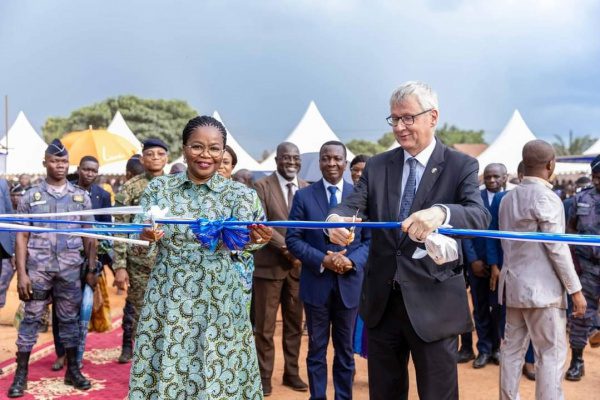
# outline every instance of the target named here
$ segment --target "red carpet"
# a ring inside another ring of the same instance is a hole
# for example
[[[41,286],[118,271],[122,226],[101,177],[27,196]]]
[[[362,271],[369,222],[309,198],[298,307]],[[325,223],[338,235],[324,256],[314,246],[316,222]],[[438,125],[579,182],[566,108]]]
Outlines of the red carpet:
[[[28,388],[23,399],[42,400],[67,399],[85,399],[89,400],[100,399],[107,400],[127,398],[130,364],[120,364],[116,361],[119,355],[122,337],[122,331],[120,327],[121,319],[114,322],[112,331],[101,333],[89,333],[87,337],[86,350],[84,357],[84,367],[82,371],[92,383],[92,388],[87,391],[79,391],[63,384],[65,369],[55,372],[51,370],[51,365],[55,359],[54,347],[52,343],[39,346],[32,352],[29,369]],[[0,379],[0,399],[6,398],[7,391],[12,382],[16,365],[13,358],[0,365],[4,372]]]

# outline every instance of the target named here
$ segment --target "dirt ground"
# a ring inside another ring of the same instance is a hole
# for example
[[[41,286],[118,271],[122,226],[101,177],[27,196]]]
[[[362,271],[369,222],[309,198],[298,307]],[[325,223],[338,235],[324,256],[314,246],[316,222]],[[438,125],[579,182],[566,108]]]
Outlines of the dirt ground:
[[[482,369],[476,370],[472,368],[470,364],[460,364],[458,368],[460,397],[469,400],[485,400],[498,398],[498,377],[499,367],[491,364]],[[563,385],[566,399],[579,400],[600,399],[600,348],[591,350],[588,346],[584,355],[586,364],[586,376],[582,381],[577,383],[565,381]],[[7,305],[0,312],[0,362],[14,357],[15,350],[16,331],[11,325],[16,307],[18,303],[16,293],[16,278],[9,289]],[[270,399],[301,400],[309,399],[308,393],[296,392],[281,385],[283,370],[281,343],[281,325],[279,321],[275,339],[276,345],[276,351],[275,370],[273,378],[273,393]],[[368,398],[367,360],[356,356],[356,374],[354,386],[354,399],[360,400]],[[122,312],[125,295],[117,293],[115,288],[110,287],[111,309],[113,316],[119,316]],[[522,377],[521,384],[521,399],[534,399],[535,384]],[[301,375],[306,382],[306,365],[305,361],[308,337],[304,335],[302,343],[300,361]],[[416,382],[412,372],[410,383],[410,399],[417,399]],[[40,335],[38,345],[52,340],[52,333],[48,332]],[[334,399],[330,368],[329,375],[328,397]],[[333,358],[333,349],[330,344],[328,360],[331,366]],[[109,286],[112,282],[112,276],[108,272]]]

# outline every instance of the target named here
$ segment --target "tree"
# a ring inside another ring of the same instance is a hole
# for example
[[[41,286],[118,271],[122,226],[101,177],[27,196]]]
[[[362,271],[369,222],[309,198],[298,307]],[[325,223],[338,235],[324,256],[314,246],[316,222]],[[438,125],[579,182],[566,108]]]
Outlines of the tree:
[[[354,139],[347,143],[346,144],[347,148],[352,152],[357,155],[359,154],[363,154],[371,156],[386,150],[386,148],[377,143],[365,140],[359,139]]]
[[[558,156],[573,155],[579,155],[581,154],[595,143],[595,140],[588,135],[573,138],[572,131],[569,134],[569,143],[570,144],[566,145],[563,139],[560,135],[554,135],[557,141],[552,143],[554,147],[556,152]]]
[[[96,129],[106,128],[110,123],[116,111],[120,111],[137,138],[142,141],[150,137],[160,138],[170,147],[171,159],[177,158],[181,153],[181,132],[188,120],[199,114],[183,100],[144,99],[130,95],[107,99],[101,102],[75,110],[69,117],[52,117],[48,119],[42,128],[45,140],[49,142],[55,138],[59,138],[69,132],[87,129],[91,125]]]
[[[472,143],[472,144],[485,143],[484,138],[484,130],[464,130],[460,129],[453,125],[448,126],[446,122],[442,127],[437,129],[436,133],[436,137],[440,139],[444,144],[451,147],[455,144]]]
[[[396,140],[395,136],[393,132],[387,132],[376,142],[385,149],[388,149]]]

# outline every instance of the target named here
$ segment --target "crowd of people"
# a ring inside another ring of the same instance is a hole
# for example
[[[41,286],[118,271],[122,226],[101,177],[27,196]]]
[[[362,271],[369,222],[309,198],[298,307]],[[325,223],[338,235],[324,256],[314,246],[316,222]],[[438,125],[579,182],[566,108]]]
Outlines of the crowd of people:
[[[86,328],[79,323],[83,288],[95,288],[103,268],[112,270],[115,287],[128,294],[123,311],[123,340],[118,363],[132,363],[128,396],[133,399],[160,398],[258,399],[271,395],[273,386],[276,320],[281,309],[284,369],[281,383],[292,390],[310,393],[310,399],[326,399],[329,341],[334,345],[333,378],[335,399],[352,399],[355,352],[368,359],[369,396],[373,399],[400,399],[408,396],[408,360],[412,357],[421,399],[458,399],[457,363],[472,362],[472,368],[483,368],[490,363],[500,364],[500,399],[517,399],[520,375],[536,381],[536,399],[560,399],[568,346],[572,353],[566,379],[577,381],[585,376],[583,348],[600,346],[598,303],[600,292],[600,247],[476,238],[457,239],[460,257],[438,266],[431,257],[418,257],[429,235],[442,225],[468,229],[600,235],[600,155],[591,163],[592,175],[558,189],[551,184],[556,159],[552,146],[538,139],[526,144],[516,180],[511,183],[505,166],[497,162],[484,167],[480,184],[477,160],[445,146],[434,134],[440,113],[436,93],[423,82],[407,82],[392,93],[388,121],[401,147],[372,157],[360,155],[348,164],[346,146],[337,140],[323,143],[318,156],[322,179],[312,183],[298,177],[302,164],[298,147],[289,141],[277,145],[276,171],[255,181],[251,170],[234,171],[238,160],[221,122],[209,116],[194,117],[182,130],[183,162],[166,171],[170,148],[160,139],[146,139],[141,153],[128,160],[124,184],[99,186],[99,163],[92,155],[81,158],[76,174],[68,176],[69,153],[58,139],[49,145],[44,158],[46,177],[34,183],[24,174],[13,184],[0,180],[2,214],[30,214],[72,211],[83,213],[63,217],[69,224],[31,219],[32,228],[78,228],[100,223],[148,223],[143,214],[90,215],[87,210],[126,206],[167,209],[169,217],[217,220],[232,218],[250,222],[248,244],[233,249],[220,242],[210,246],[201,244],[188,224],[147,225],[138,236],[151,246],[42,232],[0,232],[0,306],[5,305],[7,288],[16,270],[18,294],[25,306],[17,340],[16,371],[7,397],[22,397],[27,389],[29,357],[40,330],[47,329],[49,304],[57,358],[52,369],[66,368],[64,383],[84,391],[92,386],[81,370]],[[267,220],[353,222],[358,227],[321,229],[269,228],[260,222]],[[360,221],[402,221],[402,229],[361,229]],[[306,362],[308,383],[301,378],[299,362],[303,331],[309,336]],[[477,336],[475,355],[472,333],[473,321]],[[343,177],[349,168],[351,182]]]

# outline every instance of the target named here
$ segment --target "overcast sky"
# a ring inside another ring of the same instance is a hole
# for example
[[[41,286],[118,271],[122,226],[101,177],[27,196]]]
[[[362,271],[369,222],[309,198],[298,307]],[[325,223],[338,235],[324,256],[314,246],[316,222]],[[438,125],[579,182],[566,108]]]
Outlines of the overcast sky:
[[[10,124],[22,109],[38,132],[48,116],[68,116],[72,110],[115,95],[130,94],[148,98],[184,99],[202,115],[218,110],[232,134],[253,156],[259,156],[265,148],[273,149],[294,127],[312,99],[342,141],[360,138],[374,140],[389,130],[384,119],[389,114],[388,99],[393,89],[406,80],[422,80],[431,84],[440,96],[441,121],[469,129],[484,129],[490,141],[502,128],[517,107],[536,136],[552,140],[554,134],[566,135],[571,128],[576,135],[600,136],[600,2],[592,0],[523,0],[505,1],[469,0],[385,1],[381,0],[167,1],[132,0],[72,1],[1,0],[0,5],[0,94],[10,95]]]

